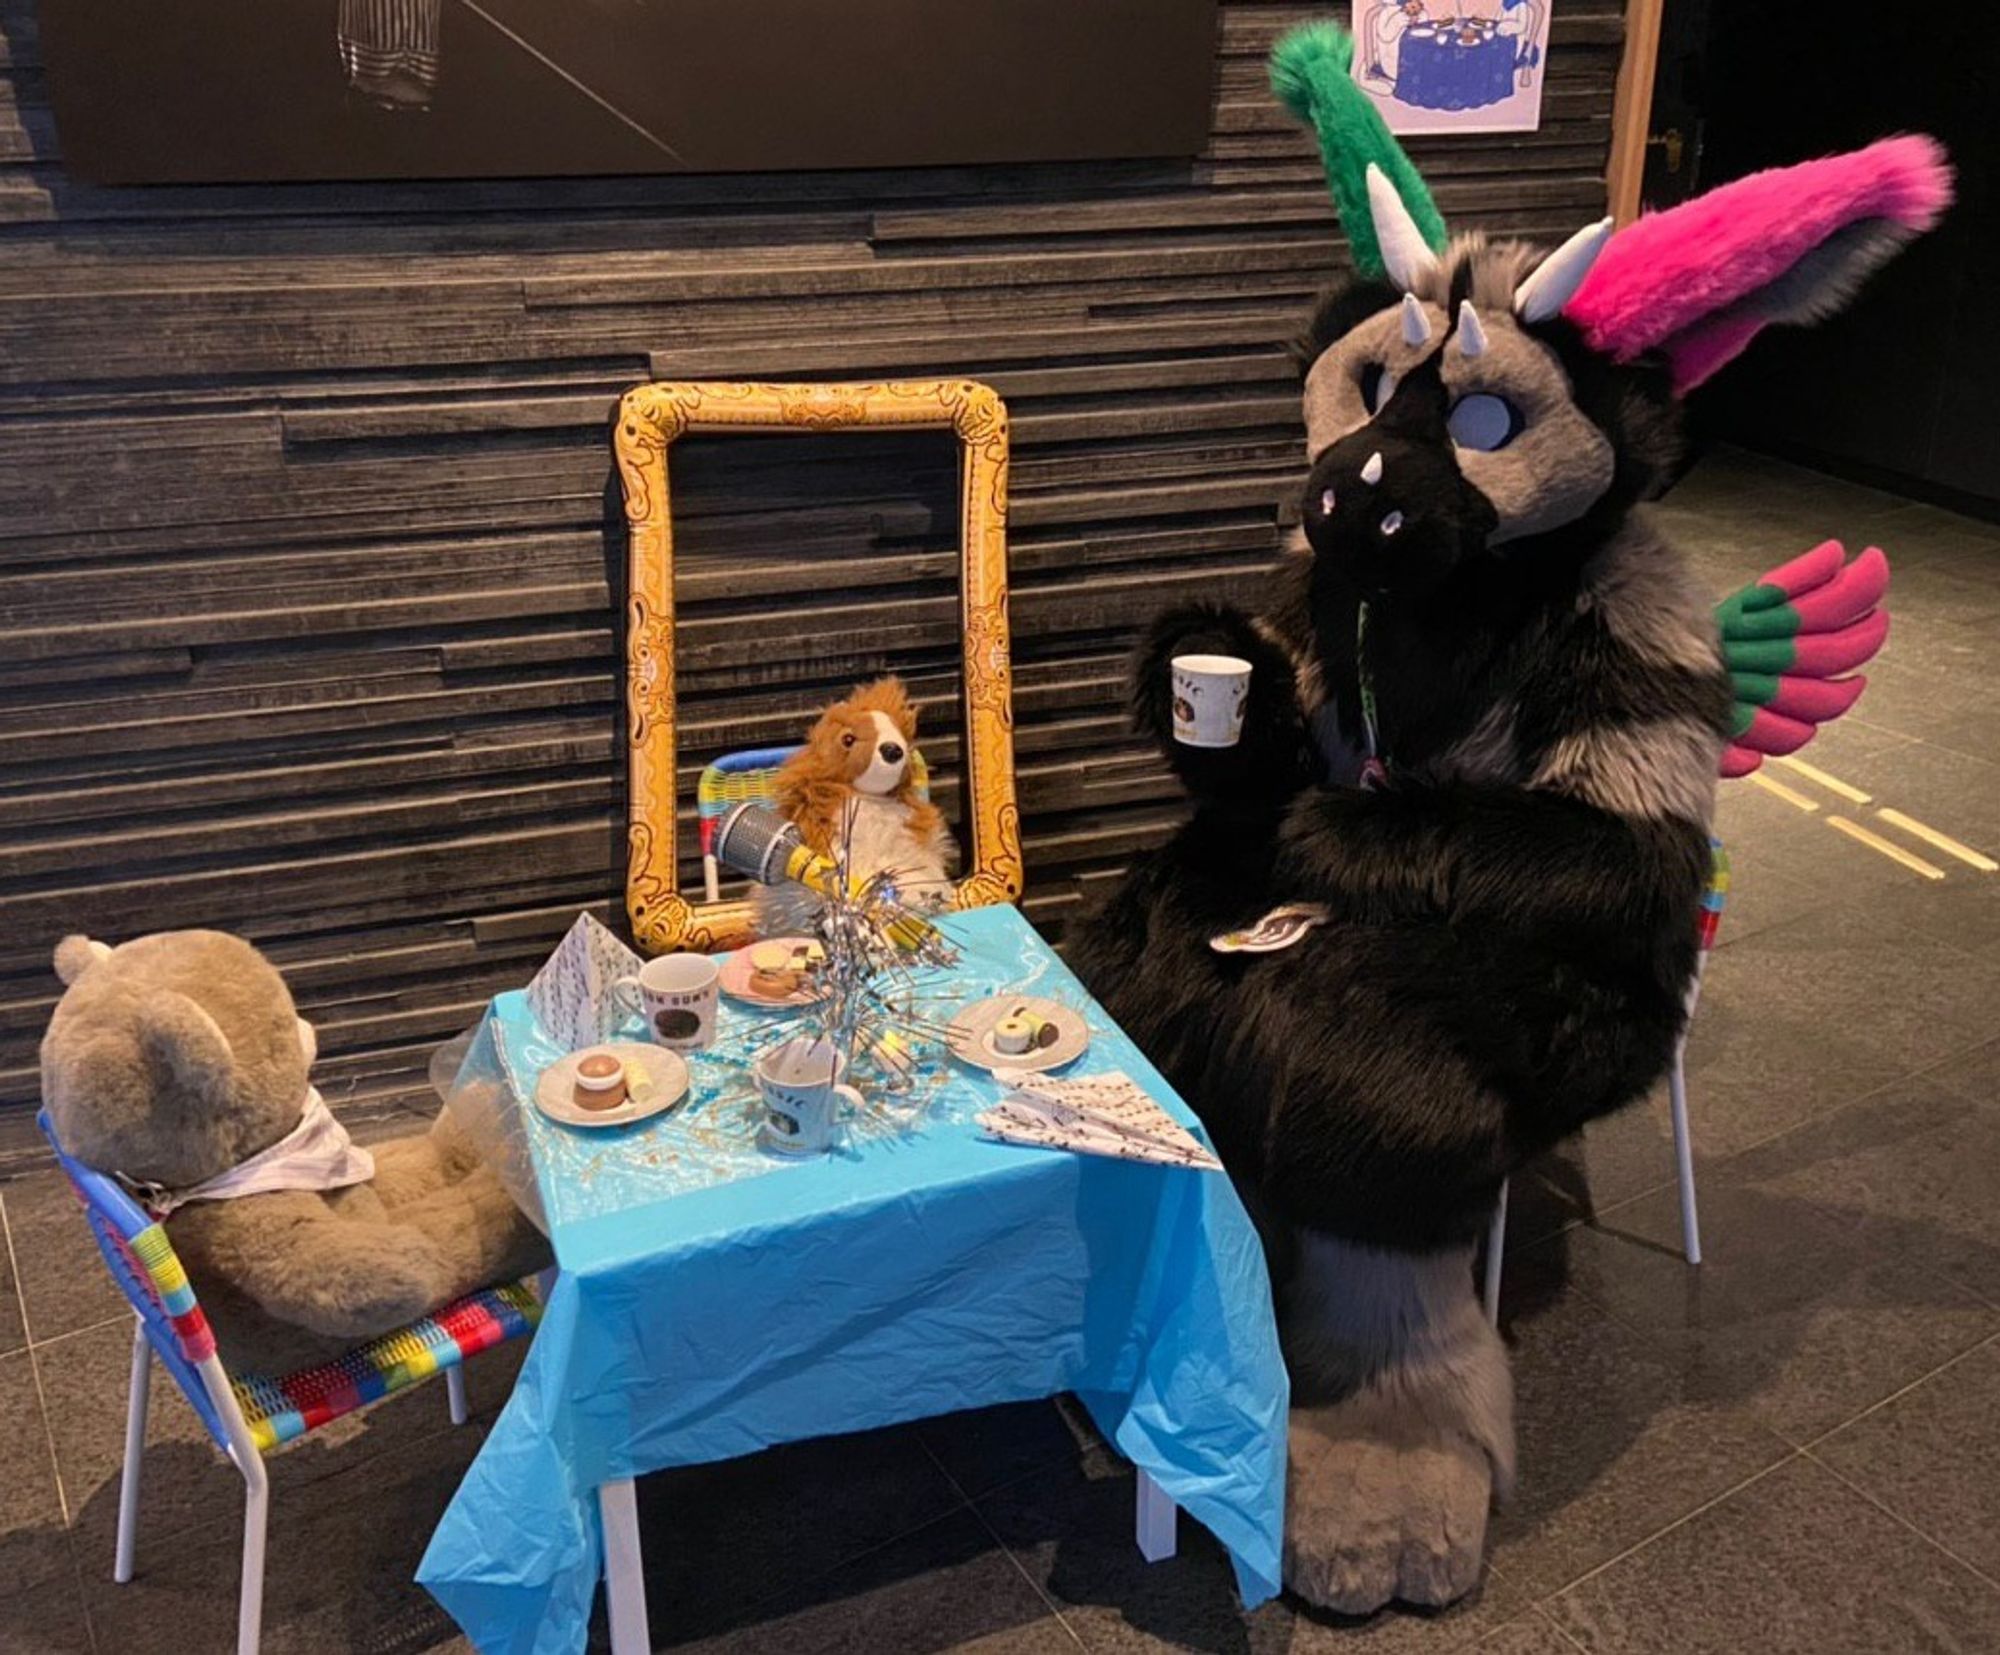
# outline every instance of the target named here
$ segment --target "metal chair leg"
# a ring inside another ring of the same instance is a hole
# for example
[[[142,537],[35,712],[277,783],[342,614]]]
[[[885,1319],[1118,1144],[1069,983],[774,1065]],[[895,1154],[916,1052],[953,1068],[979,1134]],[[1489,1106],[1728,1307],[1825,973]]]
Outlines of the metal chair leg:
[[[1486,1316],[1494,1325],[1498,1324],[1508,1206],[1509,1184],[1503,1180],[1489,1229],[1483,1279],[1483,1305]]]
[[[605,1576],[610,1638],[613,1655],[646,1655],[651,1650],[640,1540],[636,1516],[636,1491],[632,1479],[602,1483],[598,1491],[605,1550]]]
[[[1687,1104],[1684,1065],[1685,1039],[1676,1048],[1669,1077],[1670,1106],[1678,1177],[1684,1253],[1689,1265],[1700,1265],[1701,1251],[1693,1158]]]
[[[117,1519],[113,1581],[122,1584],[132,1580],[149,1394],[151,1349],[143,1320],[135,1317],[124,1453]]]
[[[1178,1508],[1170,1497],[1147,1472],[1140,1468],[1136,1472],[1136,1538],[1139,1549],[1146,1562],[1155,1563],[1172,1558],[1176,1555]]]
[[[466,1424],[469,1414],[464,1366],[460,1365],[445,1370],[450,1420],[454,1426]]]
[[[269,1494],[268,1474],[261,1455],[252,1457],[246,1465],[239,1459],[238,1467],[245,1477],[246,1486],[237,1646],[238,1655],[260,1655],[261,1633]]]

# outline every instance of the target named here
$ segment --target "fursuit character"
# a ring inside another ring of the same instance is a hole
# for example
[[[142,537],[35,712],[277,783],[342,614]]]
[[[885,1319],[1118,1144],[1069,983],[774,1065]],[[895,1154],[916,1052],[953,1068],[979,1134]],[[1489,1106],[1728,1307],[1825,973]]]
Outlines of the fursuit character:
[[[1553,250],[1447,235],[1421,181],[1349,80],[1347,37],[1320,25],[1282,41],[1272,63],[1280,96],[1317,124],[1357,273],[1321,301],[1299,350],[1310,465],[1301,514],[1262,616],[1202,605],[1160,616],[1136,658],[1135,710],[1193,796],[1193,816],[1167,845],[1141,858],[1072,939],[1071,960],[1092,990],[1198,1110],[1266,1236],[1293,1389],[1285,1572],[1294,1591],[1340,1612],[1454,1600],[1478,1579],[1489,1503],[1513,1478],[1512,1390],[1503,1346],[1473,1297],[1472,1258],[1503,1178],[1586,1122],[1641,1097],[1664,1073],[1685,1016],[1718,772],[1797,745],[1854,697],[1859,680],[1824,680],[1867,657],[1882,637],[1880,552],[1847,563],[1830,542],[1715,610],[1634,505],[1664,478],[1676,454],[1678,398],[1772,322],[1813,320],[1944,208],[1950,179],[1936,144],[1914,137],[1744,180],[1615,234],[1606,219]],[[1253,663],[1244,734],[1234,748],[1200,749],[1171,740],[1169,659],[1184,652],[1227,652]],[[1282,904],[1312,904],[1320,922],[1278,953],[1219,952],[1210,942]]]
[[[797,826],[807,846],[843,864],[850,881],[888,874],[899,901],[909,908],[932,912],[949,904],[953,846],[941,814],[922,788],[915,743],[918,716],[900,680],[889,675],[861,687],[819,716],[803,745],[780,766],[776,782],[776,808]],[[786,883],[758,889],[759,932],[767,936],[808,929],[819,899],[805,887]]]

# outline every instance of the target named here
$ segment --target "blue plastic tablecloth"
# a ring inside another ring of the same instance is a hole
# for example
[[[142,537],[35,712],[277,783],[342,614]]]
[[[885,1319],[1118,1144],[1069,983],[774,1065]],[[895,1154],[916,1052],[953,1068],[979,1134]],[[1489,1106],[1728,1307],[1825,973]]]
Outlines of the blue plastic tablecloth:
[[[1078,1393],[1107,1437],[1229,1548],[1245,1605],[1270,1598],[1279,1583],[1288,1396],[1259,1241],[1224,1175],[1013,1146],[984,1139],[972,1121],[1001,1091],[988,1076],[954,1065],[912,1130],[857,1132],[842,1153],[792,1164],[755,1151],[739,1104],[741,1062],[763,1031],[725,1020],[715,1052],[696,1058],[694,1095],[677,1112],[611,1136],[573,1132],[545,1121],[519,1093],[553,1054],[517,993],[496,998],[481,1038],[498,1046],[561,1272],[515,1389],[435,1532],[417,1575],[487,1655],[566,1655],[581,1650],[602,1561],[596,1486],[663,1468],[735,1457],[776,1444],[1067,1391]],[[1189,1110],[1012,907],[949,916],[942,925],[964,955],[949,984],[966,1001],[1016,987],[1082,1008],[1094,1029],[1092,1047],[1071,1073],[1122,1070],[1199,1133]]]

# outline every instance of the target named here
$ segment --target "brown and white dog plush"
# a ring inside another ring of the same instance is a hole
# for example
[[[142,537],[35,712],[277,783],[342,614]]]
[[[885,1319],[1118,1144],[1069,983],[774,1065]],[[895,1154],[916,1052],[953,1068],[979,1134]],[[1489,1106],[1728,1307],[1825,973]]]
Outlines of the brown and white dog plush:
[[[844,853],[849,877],[859,880],[890,872],[899,899],[910,907],[937,909],[949,899],[952,844],[939,811],[917,792],[913,760],[918,717],[900,680],[890,675],[866,685],[822,713],[801,748],[779,768],[776,805],[813,849],[837,859]],[[763,894],[762,924],[767,934],[805,918],[796,908],[810,894],[797,887],[768,887]]]

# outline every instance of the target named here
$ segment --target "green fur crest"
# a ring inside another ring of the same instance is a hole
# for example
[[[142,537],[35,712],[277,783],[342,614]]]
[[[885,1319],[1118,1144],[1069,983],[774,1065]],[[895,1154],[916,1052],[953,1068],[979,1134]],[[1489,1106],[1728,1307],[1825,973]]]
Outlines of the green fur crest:
[[[1446,225],[1420,175],[1391,132],[1370,97],[1351,80],[1352,36],[1333,23],[1322,22],[1297,27],[1281,38],[1271,53],[1269,68],[1272,89],[1288,110],[1317,130],[1329,187],[1359,275],[1379,279],[1385,272],[1367,198],[1366,171],[1371,162],[1380,167],[1396,188],[1422,235],[1434,251],[1442,252],[1448,240]]]

